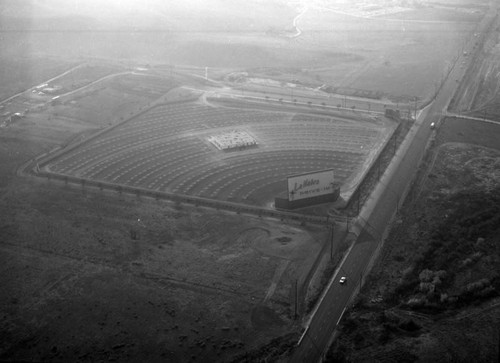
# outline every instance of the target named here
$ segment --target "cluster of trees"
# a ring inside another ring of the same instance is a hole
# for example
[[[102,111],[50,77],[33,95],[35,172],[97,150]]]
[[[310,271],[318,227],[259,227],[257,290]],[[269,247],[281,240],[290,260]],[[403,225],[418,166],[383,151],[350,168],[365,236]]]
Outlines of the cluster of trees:
[[[500,278],[499,271],[493,267],[500,262],[500,186],[490,192],[480,191],[462,191],[451,195],[443,200],[437,208],[445,212],[441,220],[430,234],[431,239],[424,252],[417,257],[412,267],[407,270],[400,284],[395,290],[391,298],[396,302],[402,303],[413,308],[424,308],[428,310],[441,310],[456,307],[460,307],[482,299],[498,295],[500,288]],[[477,277],[459,287],[456,280],[457,274],[463,276],[467,272],[472,276],[477,276],[478,271],[487,271],[484,276]]]

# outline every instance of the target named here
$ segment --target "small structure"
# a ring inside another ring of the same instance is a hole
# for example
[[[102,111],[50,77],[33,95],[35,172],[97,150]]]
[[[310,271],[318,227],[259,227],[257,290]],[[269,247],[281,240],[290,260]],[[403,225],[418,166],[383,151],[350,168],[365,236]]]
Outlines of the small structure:
[[[51,105],[54,106],[60,104],[61,102],[60,96],[54,96],[56,97],[52,97],[51,101]]]
[[[54,85],[56,86],[48,87],[44,87],[42,90],[43,93],[50,94],[54,94],[60,92],[62,90],[62,86],[58,85]]]
[[[21,113],[17,112],[13,114],[12,114],[9,119],[9,123],[13,123],[22,119],[23,115]]]
[[[210,136],[207,140],[211,143],[219,150],[224,150],[241,149],[257,145],[257,141],[250,135],[246,131],[232,130],[225,133]]]

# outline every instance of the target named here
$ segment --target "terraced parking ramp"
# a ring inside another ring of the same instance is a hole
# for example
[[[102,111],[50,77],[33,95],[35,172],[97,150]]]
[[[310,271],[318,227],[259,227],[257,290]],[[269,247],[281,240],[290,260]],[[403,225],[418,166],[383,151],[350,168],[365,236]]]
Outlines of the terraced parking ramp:
[[[367,117],[350,119],[328,114],[315,114],[312,109],[306,113],[298,113],[288,109],[279,110],[238,108],[218,106],[197,101],[158,105],[116,126],[112,127],[77,145],[47,159],[39,164],[39,170],[50,175],[103,183],[132,188],[185,195],[257,206],[269,206],[277,194],[286,190],[286,176],[326,169],[334,169],[336,181],[341,184],[341,196],[347,198],[393,133],[397,125],[394,121],[379,117]],[[255,146],[221,150],[208,140],[214,135],[236,131],[249,135],[257,141]]]

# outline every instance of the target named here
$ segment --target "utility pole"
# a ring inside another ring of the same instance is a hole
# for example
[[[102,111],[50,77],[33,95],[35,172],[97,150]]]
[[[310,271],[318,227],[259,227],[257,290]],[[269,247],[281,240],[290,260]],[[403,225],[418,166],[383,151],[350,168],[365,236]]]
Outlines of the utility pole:
[[[361,185],[360,183],[360,188],[358,190],[357,206],[357,214],[358,216],[360,211],[360,207],[361,191]]]
[[[296,320],[298,316],[298,281],[296,278],[295,283],[295,303],[294,320]]]
[[[333,253],[334,231],[334,224],[332,224],[331,229],[331,236],[330,241],[331,246],[330,259],[333,260]]]
[[[416,122],[417,116],[417,97],[415,97],[414,110],[414,119]]]

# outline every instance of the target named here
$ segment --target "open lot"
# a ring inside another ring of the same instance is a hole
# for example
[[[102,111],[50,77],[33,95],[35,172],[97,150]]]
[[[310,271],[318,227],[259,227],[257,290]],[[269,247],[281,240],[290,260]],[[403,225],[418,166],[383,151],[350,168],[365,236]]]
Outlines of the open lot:
[[[272,112],[258,109],[258,104],[252,110],[208,105],[196,102],[159,105],[46,162],[41,163],[40,167],[54,173],[149,189],[264,206],[272,203],[275,196],[286,191],[286,176],[319,170],[334,169],[335,180],[340,184],[342,197],[348,198],[366,170],[390,138],[398,123],[382,117],[353,119],[342,118],[333,114],[329,116],[303,113],[293,113],[287,110]],[[210,137],[221,132],[240,128],[250,134],[258,141],[256,146],[238,150],[222,151],[214,147],[209,141]]]
[[[0,248],[2,293],[0,297],[2,342],[0,346],[0,360],[53,360],[94,361],[104,359],[115,359],[119,361],[156,360],[185,361],[227,360],[245,351],[250,352],[273,338],[295,332],[293,284],[306,273],[326,237],[326,230],[261,219],[164,204],[146,200],[127,199],[100,193],[85,192],[51,183],[23,179],[16,180],[17,185],[2,196],[1,203]]]

